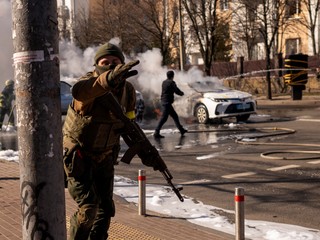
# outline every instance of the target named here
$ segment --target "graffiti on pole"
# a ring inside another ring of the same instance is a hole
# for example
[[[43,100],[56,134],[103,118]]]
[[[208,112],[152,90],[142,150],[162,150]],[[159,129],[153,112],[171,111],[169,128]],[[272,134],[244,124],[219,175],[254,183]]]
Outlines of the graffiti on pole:
[[[36,186],[33,185],[32,182],[24,181],[21,186],[21,208],[23,224],[26,230],[30,235],[31,239],[51,240],[55,239],[49,234],[49,226],[48,222],[44,220],[39,218],[38,213],[38,198],[42,189],[43,189],[46,184],[43,182]]]

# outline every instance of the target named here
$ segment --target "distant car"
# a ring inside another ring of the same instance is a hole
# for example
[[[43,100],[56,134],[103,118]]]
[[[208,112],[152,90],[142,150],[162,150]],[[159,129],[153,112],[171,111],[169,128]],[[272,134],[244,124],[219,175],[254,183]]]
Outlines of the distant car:
[[[204,124],[209,122],[209,120],[220,119],[224,118],[235,117],[238,122],[242,121],[244,122],[248,120],[251,114],[256,113],[256,102],[252,99],[252,95],[248,93],[236,90],[230,89],[219,84],[213,81],[205,81],[201,82],[196,82],[188,84],[190,89],[191,95],[187,96],[189,106],[186,108],[191,109],[193,117],[194,115],[198,122]]]
[[[67,113],[68,107],[72,100],[72,96],[71,89],[72,86],[68,83],[64,81],[60,81],[60,86],[61,104],[61,112],[64,116]]]

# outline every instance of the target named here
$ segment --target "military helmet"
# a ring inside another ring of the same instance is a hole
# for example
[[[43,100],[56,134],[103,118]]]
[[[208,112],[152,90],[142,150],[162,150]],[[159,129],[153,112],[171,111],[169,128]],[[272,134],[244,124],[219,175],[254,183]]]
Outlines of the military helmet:
[[[13,86],[14,85],[14,81],[10,79],[8,79],[7,81],[6,79],[5,85],[8,86]]]

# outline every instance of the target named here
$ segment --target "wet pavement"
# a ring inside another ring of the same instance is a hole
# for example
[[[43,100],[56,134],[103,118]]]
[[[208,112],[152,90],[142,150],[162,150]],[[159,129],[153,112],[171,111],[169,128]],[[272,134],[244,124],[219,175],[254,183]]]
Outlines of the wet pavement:
[[[6,150],[11,149],[16,151],[18,148],[17,133],[15,132],[0,132],[0,141],[1,145],[0,150]]]
[[[313,210],[319,208],[318,200],[319,178],[319,167],[314,163],[303,161],[272,161],[261,158],[260,153],[284,146],[285,142],[307,143],[312,142],[317,143],[320,129],[314,128],[319,120],[320,100],[307,100],[303,102],[295,102],[288,100],[275,100],[271,101],[265,100],[265,105],[259,104],[258,114],[251,116],[247,124],[236,124],[233,119],[225,120],[218,124],[200,125],[188,120],[186,126],[191,131],[182,138],[175,128],[171,119],[165,125],[162,133],[167,138],[159,140],[152,138],[153,129],[157,122],[146,123],[141,126],[150,140],[160,152],[174,177],[174,183],[184,184],[183,194],[195,197],[199,201],[226,209],[233,207],[233,195],[234,187],[240,185],[245,188],[247,201],[246,212],[249,218],[253,219],[273,221],[310,227],[318,228],[319,215]],[[235,144],[235,140],[269,133],[260,129],[265,128],[284,127],[291,128],[297,131],[297,134],[273,137],[268,139],[276,146],[259,145],[255,146]],[[117,168],[117,174],[132,179],[136,179],[137,169],[142,168],[140,159],[133,159],[130,168],[121,163]],[[1,132],[2,148],[9,149],[11,145],[16,148],[16,134]],[[151,183],[164,184],[164,180],[159,173],[150,170],[148,177]],[[292,164],[298,169],[290,169],[279,172],[268,170]],[[240,178],[229,178],[238,174],[240,172],[249,172],[253,175]],[[284,147],[288,149],[297,149],[297,147]]]
[[[292,101],[288,95],[284,97],[279,97],[272,100],[266,100],[262,97],[257,100],[258,104],[257,114],[252,114],[247,122],[248,124],[242,123],[236,123],[235,118],[224,119],[217,121],[213,121],[209,124],[197,124],[193,118],[185,119],[181,119],[184,123],[184,127],[188,129],[189,133],[193,133],[187,140],[179,135],[177,130],[174,125],[173,121],[169,118],[160,133],[170,137],[161,141],[154,140],[152,135],[158,120],[144,120],[141,126],[148,138],[160,149],[168,151],[172,151],[178,148],[184,147],[188,148],[200,145],[208,145],[216,143],[223,143],[226,141],[243,137],[240,135],[245,135],[253,131],[249,124],[261,123],[274,123],[293,120],[308,114],[308,108],[311,112],[315,106],[319,105],[320,97],[316,96],[311,97],[307,97],[302,101]],[[5,131],[0,132],[0,141],[2,150],[12,149],[13,150],[18,150],[17,134],[16,130],[8,129]],[[122,146],[125,151],[127,146]],[[62,120],[65,118],[62,115]]]

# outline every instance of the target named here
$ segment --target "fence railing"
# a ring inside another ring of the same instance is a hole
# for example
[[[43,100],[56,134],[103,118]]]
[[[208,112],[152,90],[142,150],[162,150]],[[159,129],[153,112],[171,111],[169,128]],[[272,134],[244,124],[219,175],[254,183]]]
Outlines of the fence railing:
[[[213,76],[217,76],[219,78],[225,78],[242,74],[242,73],[237,70],[239,69],[237,66],[238,62],[216,62],[212,65],[212,69],[211,71]],[[266,61],[264,60],[254,60],[250,61],[244,61],[243,64],[243,73],[249,75],[248,73],[250,73],[254,72],[256,77],[257,76],[262,76],[266,73],[262,70],[266,70]],[[317,70],[320,68],[320,58],[317,56],[309,56],[308,59],[308,68],[313,70],[309,72],[315,74],[320,71]],[[275,59],[271,59],[271,68],[274,69],[279,69],[283,68],[283,64],[281,65],[276,66],[278,61],[275,61]],[[270,71],[272,77],[273,76],[278,75],[279,71],[275,70],[274,71]],[[284,63],[284,57],[281,62]]]

